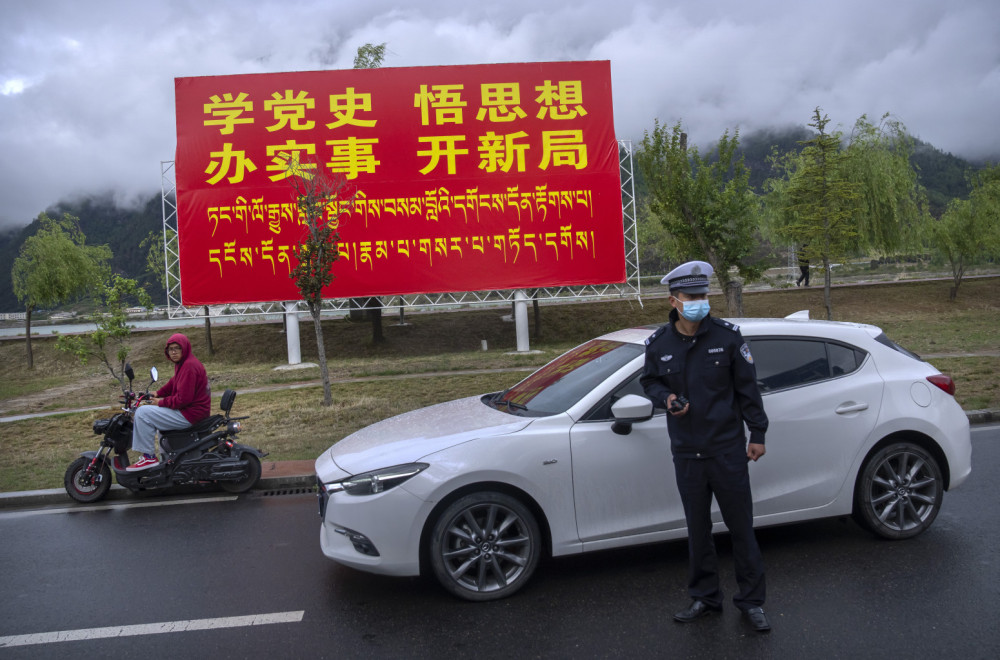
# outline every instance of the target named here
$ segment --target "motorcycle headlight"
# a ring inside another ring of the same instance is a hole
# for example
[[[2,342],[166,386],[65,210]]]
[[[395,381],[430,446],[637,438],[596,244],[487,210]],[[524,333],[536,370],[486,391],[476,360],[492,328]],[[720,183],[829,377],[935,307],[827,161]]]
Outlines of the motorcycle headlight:
[[[411,478],[430,466],[424,463],[412,463],[377,470],[353,476],[339,481],[326,484],[325,487],[328,493],[346,492],[347,494],[360,496],[376,494],[389,490]]]

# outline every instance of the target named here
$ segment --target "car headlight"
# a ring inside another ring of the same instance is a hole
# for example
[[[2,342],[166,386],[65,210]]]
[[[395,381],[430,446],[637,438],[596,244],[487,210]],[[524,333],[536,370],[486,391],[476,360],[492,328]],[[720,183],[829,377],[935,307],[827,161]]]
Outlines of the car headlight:
[[[411,463],[377,470],[353,476],[339,481],[326,484],[325,487],[328,493],[346,492],[351,495],[369,495],[384,492],[406,481],[430,466],[424,463]]]

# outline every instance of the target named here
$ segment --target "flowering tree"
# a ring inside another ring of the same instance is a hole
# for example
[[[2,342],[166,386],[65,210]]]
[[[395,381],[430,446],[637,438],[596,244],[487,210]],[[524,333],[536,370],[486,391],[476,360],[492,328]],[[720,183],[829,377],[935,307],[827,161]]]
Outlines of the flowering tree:
[[[321,322],[322,290],[333,281],[332,266],[339,258],[339,221],[353,208],[355,193],[349,190],[344,176],[329,176],[318,166],[303,165],[296,161],[289,160],[288,165],[293,175],[289,179],[296,193],[299,220],[303,227],[303,235],[296,249],[297,263],[290,274],[306,303],[313,320],[316,336],[318,356],[324,390],[324,406],[333,404]]]

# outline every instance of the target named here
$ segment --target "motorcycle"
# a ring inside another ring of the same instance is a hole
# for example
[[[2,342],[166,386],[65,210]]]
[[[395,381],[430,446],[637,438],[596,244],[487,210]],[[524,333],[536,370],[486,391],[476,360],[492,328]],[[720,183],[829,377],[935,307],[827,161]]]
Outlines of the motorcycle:
[[[260,460],[268,453],[236,442],[245,417],[230,417],[237,392],[227,389],[222,396],[220,407],[224,415],[214,414],[186,429],[160,432],[161,459],[159,465],[147,470],[129,472],[126,468],[131,464],[127,452],[131,448],[133,421],[136,410],[152,398],[148,388],[159,378],[156,366],[151,369],[151,379],[144,392],[136,393],[131,386],[135,375],[130,364],[126,364],[124,373],[128,380],[128,387],[123,386],[121,411],[109,418],[96,420],[93,424],[93,432],[103,437],[98,451],[86,451],[69,465],[64,476],[64,487],[71,498],[82,503],[96,502],[106,496],[112,483],[112,473],[119,484],[133,492],[197,483],[215,483],[230,493],[242,493],[251,489],[260,479],[262,471]]]

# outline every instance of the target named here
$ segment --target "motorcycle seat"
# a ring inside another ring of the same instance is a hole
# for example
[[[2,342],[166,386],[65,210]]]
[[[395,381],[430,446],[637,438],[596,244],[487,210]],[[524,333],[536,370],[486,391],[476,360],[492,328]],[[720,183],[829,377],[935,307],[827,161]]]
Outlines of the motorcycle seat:
[[[187,449],[201,440],[201,436],[208,434],[226,420],[222,415],[212,415],[185,429],[161,432],[160,445],[165,451],[172,453],[178,453]]]
[[[196,423],[183,431],[198,433],[211,432],[224,421],[224,417],[221,415],[215,414],[217,415],[212,415]]]

